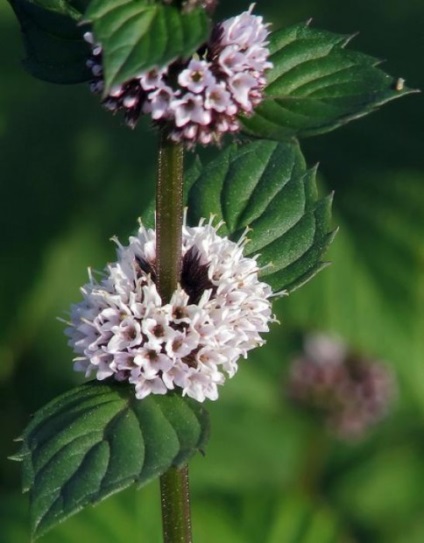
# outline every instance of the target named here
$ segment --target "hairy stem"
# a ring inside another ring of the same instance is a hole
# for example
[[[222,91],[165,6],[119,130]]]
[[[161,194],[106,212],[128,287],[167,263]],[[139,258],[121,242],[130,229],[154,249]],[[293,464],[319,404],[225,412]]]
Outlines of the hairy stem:
[[[183,216],[183,150],[182,145],[171,142],[167,137],[166,133],[162,131],[159,150],[156,201],[156,247],[157,287],[163,304],[168,302],[176,288],[180,277],[181,263],[182,230]]]
[[[180,278],[181,266],[182,230],[183,218],[183,148],[181,144],[172,143],[167,137],[166,133],[162,131],[160,140],[156,200],[156,261],[157,287],[163,304],[169,302]],[[188,467],[186,466],[181,469],[171,467],[160,479],[163,532],[164,543],[192,543],[191,526]]]
[[[192,543],[190,504],[188,466],[179,469],[175,468],[171,468],[160,478],[162,512],[163,532],[164,543]]]

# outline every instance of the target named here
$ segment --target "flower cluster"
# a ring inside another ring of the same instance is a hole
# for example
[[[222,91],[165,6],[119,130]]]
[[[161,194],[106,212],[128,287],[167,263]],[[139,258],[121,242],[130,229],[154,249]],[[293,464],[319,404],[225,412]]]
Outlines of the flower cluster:
[[[380,362],[365,357],[350,353],[344,343],[324,334],[317,334],[307,337],[303,355],[293,361],[288,388],[290,397],[296,404],[310,409],[323,415],[330,430],[342,439],[356,439],[362,437],[368,428],[374,425],[384,417],[394,396],[394,379],[387,366]]]
[[[129,81],[113,87],[103,101],[103,106],[114,112],[124,111],[126,124],[134,128],[141,113],[148,114],[159,126],[169,126],[170,138],[176,142],[184,142],[189,148],[196,143],[205,145],[219,142],[223,134],[237,132],[240,126],[237,116],[242,113],[249,116],[262,99],[266,81],[264,72],[273,66],[268,60],[269,52],[267,48],[268,25],[263,23],[262,17],[252,15],[252,6],[250,10],[216,25],[212,32],[210,40],[187,62],[177,61],[168,66],[142,73]],[[92,33],[86,32],[85,39],[92,45],[92,57],[87,61],[94,77],[89,85],[93,93],[103,93],[102,47],[95,43]]]
[[[237,243],[218,235],[215,227],[202,221],[198,227],[183,227],[182,264],[180,283],[168,304],[163,304],[156,287],[156,235],[154,230],[148,230],[141,226],[136,237],[131,237],[128,246],[117,245],[118,262],[108,265],[98,282],[90,273],[90,282],[82,288],[83,300],[71,308],[70,327],[65,330],[70,339],[69,343],[77,354],[75,369],[95,376],[99,380],[112,377],[121,382],[126,380],[135,385],[136,397],[140,399],[152,393],[161,394],[178,387],[183,393],[201,402],[208,398],[214,400],[218,397],[217,386],[236,373],[239,356],[246,357],[249,350],[264,343],[259,333],[268,332],[268,323],[273,320],[269,298],[272,294],[270,287],[258,280],[257,260],[243,256],[245,236]]]

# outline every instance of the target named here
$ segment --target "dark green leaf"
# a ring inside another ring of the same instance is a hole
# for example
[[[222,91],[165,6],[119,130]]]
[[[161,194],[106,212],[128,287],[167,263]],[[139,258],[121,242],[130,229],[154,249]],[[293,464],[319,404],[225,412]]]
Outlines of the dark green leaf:
[[[11,4],[20,23],[26,52],[25,67],[33,76],[46,81],[65,84],[78,83],[90,79],[90,73],[86,66],[86,61],[90,53],[90,49],[84,41],[82,36],[84,31],[77,24],[78,11],[72,8],[64,2],[45,2],[39,5],[25,0],[10,0]],[[53,10],[45,9],[44,4],[51,6]],[[61,12],[57,8],[64,6]],[[75,18],[70,18],[72,13]]]
[[[51,11],[74,19],[78,22],[81,18],[82,14],[88,3],[88,0],[80,0],[79,2],[74,0],[32,0],[31,3],[45,10]]]
[[[152,3],[145,0],[94,0],[85,15],[85,19],[92,22],[96,39],[102,44],[106,91],[113,85],[121,83],[148,69],[164,65],[180,57],[192,55],[198,47],[208,39],[209,21],[204,9],[194,9],[188,13],[183,13],[175,7]]]
[[[181,466],[198,450],[203,448],[207,439],[208,425],[207,413],[199,403],[185,399],[175,394],[164,396],[150,396],[141,401],[136,399],[133,390],[125,385],[101,384],[93,382],[76,388],[54,400],[37,412],[23,434],[23,449],[17,457],[23,461],[23,488],[30,491],[32,532],[35,536],[39,536],[88,504],[95,504],[109,495],[135,483],[142,485],[164,473],[171,466]]]
[[[246,255],[260,254],[258,261],[264,268],[260,274],[275,290],[293,290],[311,278],[324,264],[320,260],[335,233],[330,230],[330,217],[331,197],[319,199],[316,191],[315,170],[307,170],[299,146],[295,143],[279,143],[268,141],[257,141],[238,148],[234,146],[228,148],[200,172],[189,193],[188,202],[190,223],[196,224],[201,217],[209,217],[212,213],[226,222],[220,231],[237,241],[248,226],[251,230],[248,235],[250,241],[246,246]]]
[[[373,111],[376,107],[410,92],[403,84],[403,80],[397,80],[377,68],[378,60],[364,54],[344,49],[351,38],[324,31],[312,29],[306,24],[300,24],[272,33],[270,37],[270,59],[274,65],[267,75],[268,83],[265,94],[266,98],[257,108],[254,116],[242,119],[245,130],[256,137],[282,140],[295,136],[300,137],[311,136],[327,132]]]

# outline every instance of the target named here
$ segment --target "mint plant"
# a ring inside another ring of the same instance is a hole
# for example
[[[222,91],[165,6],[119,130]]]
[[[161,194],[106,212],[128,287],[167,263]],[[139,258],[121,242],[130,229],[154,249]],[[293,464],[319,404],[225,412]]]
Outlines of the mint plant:
[[[75,369],[96,378],[55,399],[37,412],[22,434],[22,448],[16,458],[23,462],[24,490],[29,490],[32,532],[37,537],[82,508],[135,483],[141,485],[160,477],[165,543],[191,542],[187,461],[197,452],[206,450],[210,426],[204,400],[218,400],[220,386],[237,373],[239,361],[265,342],[264,335],[275,320],[270,302],[301,287],[326,265],[322,258],[336,231],[331,224],[331,195],[320,197],[316,185],[316,168],[307,168],[297,139],[326,132],[366,114],[386,102],[412,91],[379,69],[377,60],[347,48],[349,39],[302,24],[276,31],[252,7],[225,21],[214,21],[215,1],[94,0],[90,2],[10,0],[22,27],[27,56],[25,66],[35,77],[57,83],[86,82],[106,109],[124,117],[125,124],[134,129],[141,115],[150,116],[159,138],[156,201],[127,245],[117,240],[117,260],[100,272],[90,272],[89,282],[82,288],[82,300],[71,308],[66,331],[75,354]],[[186,150],[199,146],[217,145],[217,156],[204,166],[199,160],[185,173],[182,160]]]

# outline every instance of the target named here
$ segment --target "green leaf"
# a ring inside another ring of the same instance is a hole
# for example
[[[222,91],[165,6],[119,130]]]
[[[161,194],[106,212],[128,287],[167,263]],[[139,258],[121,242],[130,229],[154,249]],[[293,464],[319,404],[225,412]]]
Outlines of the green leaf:
[[[95,37],[102,44],[106,92],[112,85],[121,83],[148,69],[163,66],[180,57],[191,56],[202,43],[207,41],[209,31],[209,21],[204,9],[200,8],[192,10],[188,13],[183,13],[175,7],[152,3],[145,0],[94,0],[85,14],[85,20],[92,22]]]
[[[83,29],[77,25],[78,11],[64,2],[45,2],[37,4],[23,0],[10,0],[13,9],[20,23],[23,37],[26,55],[23,66],[35,77],[50,82],[68,84],[86,81],[92,77],[85,63],[90,53],[90,49],[83,39]],[[44,8],[49,5],[53,10]]]
[[[185,399],[175,394],[163,396],[151,396],[137,401],[132,390],[126,385],[91,382],[63,394],[38,411],[24,432],[22,452],[15,458],[23,460],[23,488],[30,491],[30,504],[32,531],[35,536],[39,536],[88,504],[95,504],[109,495],[135,483],[142,485],[164,473],[171,466],[181,466],[198,450],[202,450],[207,440],[208,426],[207,413],[199,403]]]
[[[72,18],[77,21],[79,21],[88,3],[88,0],[80,0],[78,3],[78,0],[32,0],[31,3],[45,10],[51,11]]]
[[[344,49],[352,37],[338,35],[324,31],[309,28],[308,24],[299,24],[272,33],[270,37],[270,60],[274,66],[267,74],[268,83],[265,93],[265,100],[256,108],[254,116],[240,119],[246,132],[257,137],[282,140],[295,136],[300,137],[312,136],[330,131],[350,121],[370,113],[377,107],[391,100],[412,92],[403,85],[403,80],[391,77],[378,68],[379,61],[369,56]]]
[[[228,148],[202,170],[193,184],[188,197],[188,221],[195,225],[201,217],[208,217],[212,214],[226,221],[220,232],[237,241],[247,227],[251,229],[245,251],[246,255],[260,254],[258,261],[263,268],[261,277],[270,284],[274,291],[286,290],[291,291],[306,282],[325,265],[320,259],[333,238],[334,234],[330,227],[331,196],[320,200],[316,191],[315,169],[307,170],[298,143],[279,143],[268,141],[257,141],[240,147],[234,146]]]

